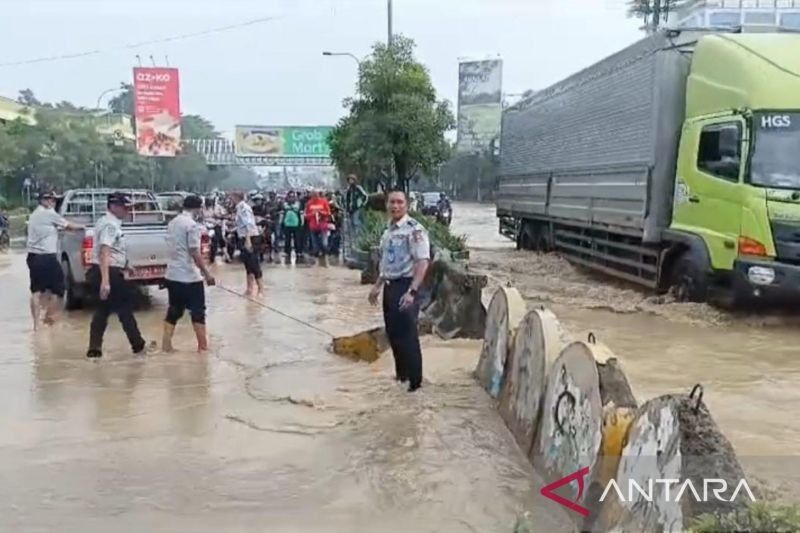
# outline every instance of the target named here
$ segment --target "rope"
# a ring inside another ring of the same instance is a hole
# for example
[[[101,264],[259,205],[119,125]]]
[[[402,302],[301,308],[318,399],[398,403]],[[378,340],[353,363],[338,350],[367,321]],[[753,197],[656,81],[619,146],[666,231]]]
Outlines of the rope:
[[[216,287],[231,294],[247,300],[273,312],[286,318],[332,338],[336,336],[335,335],[316,326],[286,313],[268,305],[245,294],[240,293],[221,285],[217,284]]]

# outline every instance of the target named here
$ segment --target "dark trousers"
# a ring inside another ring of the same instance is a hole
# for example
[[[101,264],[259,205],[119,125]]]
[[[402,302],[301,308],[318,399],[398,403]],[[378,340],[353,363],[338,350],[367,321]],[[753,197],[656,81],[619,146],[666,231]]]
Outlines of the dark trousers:
[[[140,353],[145,347],[145,342],[140,333],[133,311],[134,290],[131,283],[125,279],[122,268],[109,267],[109,275],[110,293],[105,300],[99,300],[99,294],[101,278],[99,266],[93,265],[87,274],[89,283],[93,291],[98,297],[97,303],[91,323],[90,332],[89,353],[101,354],[104,335],[107,327],[109,316],[113,313],[117,315],[134,353]]]
[[[410,309],[400,310],[400,299],[409,289],[412,279],[407,277],[397,280],[389,281],[384,288],[383,299],[383,311],[386,331],[395,361],[396,375],[399,380],[408,380],[411,387],[420,387],[422,380],[422,357],[417,325],[419,306],[415,303]]]
[[[261,237],[250,237],[252,247],[252,251],[248,251],[245,246],[245,239],[240,239],[240,256],[245,268],[247,274],[253,276],[257,279],[262,279],[262,273],[258,251],[262,243]]]
[[[188,283],[171,280],[166,280],[165,283],[168,293],[168,309],[166,314],[165,321],[175,326],[188,308],[192,322],[196,324],[205,324],[206,319],[205,290],[204,285],[202,281]]]
[[[284,251],[287,256],[291,256],[293,247],[297,256],[302,255],[303,251],[302,241],[299,237],[300,227],[283,227]]]

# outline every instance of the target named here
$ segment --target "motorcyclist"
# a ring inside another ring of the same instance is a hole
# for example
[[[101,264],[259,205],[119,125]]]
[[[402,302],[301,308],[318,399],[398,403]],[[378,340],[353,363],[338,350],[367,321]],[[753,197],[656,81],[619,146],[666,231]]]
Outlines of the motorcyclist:
[[[441,192],[439,199],[437,203],[437,208],[440,212],[444,210],[451,210],[451,206],[450,201],[445,192]]]
[[[436,214],[437,220],[441,223],[449,226],[452,219],[452,209],[450,201],[446,194],[443,192],[441,192],[438,202],[437,201]]]

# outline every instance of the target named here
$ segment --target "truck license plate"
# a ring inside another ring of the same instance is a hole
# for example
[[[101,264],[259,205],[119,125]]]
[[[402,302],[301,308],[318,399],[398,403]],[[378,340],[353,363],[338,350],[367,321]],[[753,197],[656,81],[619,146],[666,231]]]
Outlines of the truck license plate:
[[[135,267],[133,273],[126,273],[126,278],[130,280],[139,280],[163,278],[165,274],[166,268],[165,266],[147,266],[145,267]]]

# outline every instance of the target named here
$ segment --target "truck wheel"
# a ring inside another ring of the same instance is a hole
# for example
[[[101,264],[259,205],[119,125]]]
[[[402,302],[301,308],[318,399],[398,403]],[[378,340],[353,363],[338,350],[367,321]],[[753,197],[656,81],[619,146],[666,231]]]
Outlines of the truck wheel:
[[[538,251],[538,228],[533,222],[521,221],[517,238],[517,249]]]
[[[673,293],[678,301],[683,302],[703,302],[707,300],[708,292],[707,265],[703,264],[705,262],[690,250],[683,253],[674,264],[671,279],[671,286]]]
[[[70,310],[75,310],[83,308],[83,298],[73,279],[71,268],[67,259],[62,259],[62,270],[64,274],[65,288],[65,309]]]

